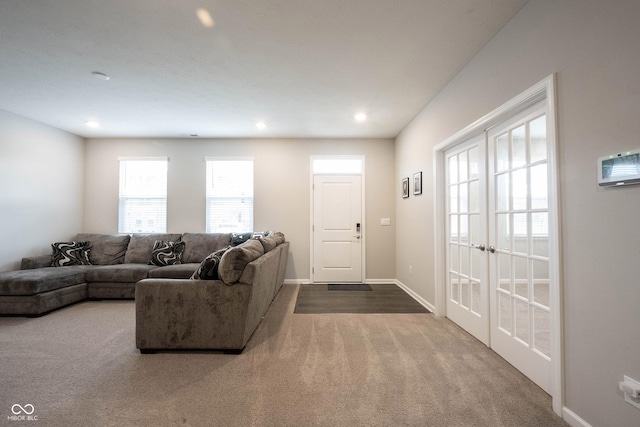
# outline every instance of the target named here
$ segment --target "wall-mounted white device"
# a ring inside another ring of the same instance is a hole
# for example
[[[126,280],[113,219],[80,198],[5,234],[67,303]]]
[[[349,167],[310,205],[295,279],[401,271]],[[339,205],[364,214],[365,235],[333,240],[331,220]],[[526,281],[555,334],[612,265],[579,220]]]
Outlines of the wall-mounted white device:
[[[598,160],[598,184],[601,186],[617,186],[635,184],[640,184],[640,149],[623,152],[601,157]]]
[[[625,401],[636,407],[640,409],[640,382],[637,381],[625,375],[623,380],[625,381],[619,382],[619,389],[624,393]]]

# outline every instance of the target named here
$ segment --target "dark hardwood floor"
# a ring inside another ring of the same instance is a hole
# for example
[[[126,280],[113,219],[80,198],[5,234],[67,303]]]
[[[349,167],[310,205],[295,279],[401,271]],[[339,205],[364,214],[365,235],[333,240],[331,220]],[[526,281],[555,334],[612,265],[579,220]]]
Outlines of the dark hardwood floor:
[[[301,314],[347,313],[431,313],[395,284],[371,284],[372,291],[336,290],[328,290],[328,285],[312,284],[310,285],[300,285],[296,302],[294,313]]]

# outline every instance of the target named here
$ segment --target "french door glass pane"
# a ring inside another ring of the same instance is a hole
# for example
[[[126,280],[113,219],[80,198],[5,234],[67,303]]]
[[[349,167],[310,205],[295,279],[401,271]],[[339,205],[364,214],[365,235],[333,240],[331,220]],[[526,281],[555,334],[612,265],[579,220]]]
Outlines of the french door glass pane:
[[[510,222],[509,220],[510,214],[496,214],[496,225],[496,246],[498,250],[505,251],[511,251],[511,243]]]
[[[510,292],[511,286],[511,259],[510,255],[502,253],[497,253],[498,259],[498,272],[499,288]]]
[[[512,131],[512,157],[511,168],[517,168],[522,166],[527,163],[526,156],[526,137],[525,124]]]
[[[481,308],[481,289],[479,281],[473,280],[471,283],[471,310],[478,315]]]
[[[504,173],[506,174],[501,174],[496,177],[496,192],[495,196],[496,200],[496,210],[503,212],[509,210],[509,197],[510,193],[509,188],[510,188],[509,177],[509,173]]]
[[[510,334],[512,333],[512,300],[510,296],[501,292],[498,292],[498,321],[499,327],[505,330]]]
[[[458,170],[457,157],[453,156],[449,158],[449,163],[448,167],[449,171],[449,184],[454,184],[458,182]]]
[[[530,168],[531,180],[531,209],[547,209],[548,207],[547,171],[547,164],[543,163]]]
[[[512,172],[512,210],[523,210],[527,209],[527,200],[528,192],[527,177],[527,173],[526,169],[520,169]]]
[[[479,167],[479,149],[477,146],[470,149],[468,153],[469,171],[469,179],[471,180],[478,179]]]
[[[515,290],[516,294],[525,298],[528,298],[528,277],[527,258],[525,257],[517,256],[513,255],[513,267]]]
[[[458,155],[459,160],[458,169],[459,180],[460,182],[468,180],[467,152],[465,150]]]
[[[460,244],[461,244],[465,245],[469,243],[469,232],[468,215],[459,215],[459,232]]]
[[[550,315],[549,311],[541,309],[537,307],[533,307],[533,322],[534,338],[533,347],[547,357],[551,357],[550,346]]]
[[[460,269],[459,269],[461,274],[469,275],[469,252],[470,248],[467,246],[461,246],[459,256],[460,254]]]
[[[459,272],[459,246],[456,244],[451,244],[450,247],[450,270],[455,272]]]
[[[461,278],[460,291],[461,292],[460,297],[460,304],[465,307],[469,308],[470,306],[470,293],[469,280],[466,278]]]
[[[458,211],[458,186],[456,185],[451,185],[449,188],[449,211],[452,213],[457,213]]]
[[[458,242],[459,238],[458,227],[458,215],[453,214],[455,215],[450,215],[450,241],[453,242]]]
[[[464,183],[459,184],[459,211],[462,212],[468,212],[468,185],[466,182]]]
[[[479,182],[477,180],[469,182],[469,203],[468,212],[479,212]]]
[[[529,304],[525,301],[519,300],[521,299],[514,298],[515,306],[515,321],[516,325],[515,336],[526,343],[530,343],[530,333],[529,310]]]
[[[450,273],[450,282],[451,286],[450,293],[450,298],[453,302],[458,303],[459,303],[459,276],[456,274],[452,273],[451,275]]]
[[[496,162],[495,167],[497,172],[505,171],[509,169],[509,144],[508,133],[505,133],[495,138],[496,158]]]
[[[546,115],[543,115],[533,120],[529,123],[530,135],[530,162],[533,163],[547,159],[546,121]]]

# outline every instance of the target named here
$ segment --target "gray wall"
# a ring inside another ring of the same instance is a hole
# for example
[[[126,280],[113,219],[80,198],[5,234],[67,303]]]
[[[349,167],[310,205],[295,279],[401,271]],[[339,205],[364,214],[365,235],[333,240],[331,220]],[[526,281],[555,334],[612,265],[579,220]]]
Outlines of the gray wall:
[[[84,161],[84,139],[22,117],[0,110],[0,234],[3,238],[3,243],[0,247],[0,271],[19,269],[21,257],[51,253],[51,242],[70,239],[82,226],[83,216],[82,212]]]
[[[557,73],[558,105],[559,179],[561,207],[563,295],[564,299],[565,405],[593,426],[621,426],[640,425],[640,411],[625,402],[617,387],[624,374],[640,380],[640,284],[637,265],[640,252],[640,229],[637,224],[640,207],[640,186],[611,189],[598,188],[596,176],[596,158],[607,154],[640,147],[640,24],[640,3],[636,0],[621,1],[581,0],[536,0],[529,2],[425,108],[396,139],[396,182],[418,170],[425,171],[424,195],[403,200],[397,190],[397,278],[425,299],[434,303],[435,288],[433,270],[434,241],[433,194],[429,179],[433,169],[433,147],[552,73]],[[413,275],[408,274],[408,265],[413,265]]]
[[[288,139],[248,140],[166,139],[91,139],[87,141],[86,156],[85,220],[84,231],[89,232],[117,234],[118,196],[118,156],[169,156],[168,187],[168,232],[205,232],[205,157],[226,156],[246,156],[254,158],[254,191],[255,195],[254,230],[274,229],[282,231],[291,243],[290,256],[287,268],[286,279],[309,280],[310,258],[310,155],[365,155],[365,162],[367,279],[386,280],[395,279],[395,264],[394,159],[394,141],[389,139],[302,140]],[[392,227],[380,226],[380,218],[392,218]]]

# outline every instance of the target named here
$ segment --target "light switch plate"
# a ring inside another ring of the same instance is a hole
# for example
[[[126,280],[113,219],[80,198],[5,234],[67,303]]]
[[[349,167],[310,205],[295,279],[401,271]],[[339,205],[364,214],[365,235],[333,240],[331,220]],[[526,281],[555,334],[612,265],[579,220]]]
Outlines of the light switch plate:
[[[380,225],[383,226],[390,226],[391,224],[391,219],[389,218],[381,218],[380,221]]]

